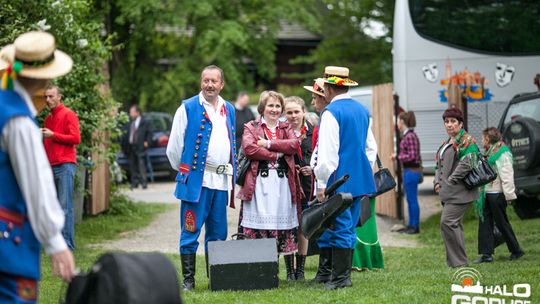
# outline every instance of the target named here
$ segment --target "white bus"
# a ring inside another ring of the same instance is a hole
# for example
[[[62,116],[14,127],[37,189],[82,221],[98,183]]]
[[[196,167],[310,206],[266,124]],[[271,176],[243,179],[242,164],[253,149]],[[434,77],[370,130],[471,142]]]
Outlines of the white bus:
[[[393,33],[393,75],[394,89],[400,98],[400,104],[404,109],[415,111],[417,118],[416,130],[420,138],[422,157],[426,169],[433,169],[436,150],[447,136],[443,128],[442,113],[447,107],[445,89],[450,78],[458,82],[466,93],[468,101],[468,130],[479,142],[482,129],[490,126],[497,126],[500,118],[507,104],[513,96],[519,93],[536,91],[533,81],[536,74],[540,72],[540,1],[536,0],[489,1],[479,0],[474,1],[462,0],[396,0]]]

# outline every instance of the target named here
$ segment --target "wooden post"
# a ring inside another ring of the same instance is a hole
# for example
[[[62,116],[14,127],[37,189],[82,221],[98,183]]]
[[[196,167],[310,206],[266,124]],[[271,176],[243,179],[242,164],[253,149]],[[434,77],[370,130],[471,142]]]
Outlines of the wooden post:
[[[401,166],[397,163],[396,169],[397,189],[396,204],[397,218],[401,220],[404,218],[403,213],[403,198],[402,183],[403,183]],[[400,144],[401,140],[400,133],[398,126],[398,117],[400,108],[399,101],[399,96],[396,94],[394,94],[394,136],[396,139],[396,155],[399,155],[400,151]]]
[[[393,109],[394,105],[393,92],[393,86],[390,82],[386,84],[378,85],[373,87],[372,104],[372,115],[373,123],[372,127],[375,138],[377,142],[379,159],[380,157],[382,164],[392,172],[395,172],[395,166],[393,161],[391,161],[391,154],[394,153],[394,122]],[[396,191],[390,191],[377,197],[376,202],[376,213],[386,215],[394,218],[398,218],[398,209],[396,205]]]

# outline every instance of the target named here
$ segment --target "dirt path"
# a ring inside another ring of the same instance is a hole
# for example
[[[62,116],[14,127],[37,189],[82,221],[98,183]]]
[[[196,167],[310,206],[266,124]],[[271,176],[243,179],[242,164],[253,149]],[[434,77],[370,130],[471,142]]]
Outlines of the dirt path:
[[[136,251],[156,251],[164,253],[178,253],[180,222],[179,218],[179,203],[173,196],[174,183],[153,183],[146,189],[124,190],[125,194],[135,200],[150,203],[158,202],[172,204],[177,206],[171,210],[161,214],[148,226],[137,230],[125,233],[120,239],[96,245],[107,250],[119,250],[131,252]],[[382,247],[420,247],[416,237],[412,236],[404,236],[391,231],[393,226],[402,222],[386,217],[377,216],[377,224],[379,239]],[[423,220],[441,210],[438,198],[431,190],[432,177],[426,176],[424,183],[419,186],[419,199],[421,211],[421,219]],[[228,208],[228,227],[229,236],[235,233],[238,221],[238,209]],[[199,241],[202,246],[204,237],[204,228]],[[199,245],[198,253],[202,255],[204,248]],[[405,204],[405,215],[407,209]]]

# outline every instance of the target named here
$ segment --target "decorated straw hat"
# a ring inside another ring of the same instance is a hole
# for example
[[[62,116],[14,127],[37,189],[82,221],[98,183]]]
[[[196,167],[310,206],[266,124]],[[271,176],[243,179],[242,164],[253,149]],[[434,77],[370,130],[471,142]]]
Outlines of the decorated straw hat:
[[[6,69],[6,72],[10,73],[14,72],[18,75],[34,79],[52,79],[67,74],[73,66],[73,62],[69,55],[56,49],[54,36],[46,32],[36,31],[21,34],[14,43],[6,46],[0,50],[0,70]]]
[[[350,79],[349,78],[349,69],[345,67],[327,66],[325,68],[324,83],[326,83],[338,86],[358,86],[358,83]]]
[[[316,79],[315,80],[313,86],[303,86],[304,89],[311,92],[324,97],[324,81],[322,78],[318,78]]]

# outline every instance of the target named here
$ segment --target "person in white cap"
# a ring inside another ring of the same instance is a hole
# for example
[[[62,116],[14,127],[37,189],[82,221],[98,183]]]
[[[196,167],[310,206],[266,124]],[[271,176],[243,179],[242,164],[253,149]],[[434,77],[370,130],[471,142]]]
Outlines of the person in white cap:
[[[38,91],[46,88],[50,80],[68,73],[72,69],[73,62],[69,56],[56,49],[54,36],[45,32],[28,32],[19,36],[13,44],[4,47],[0,52],[0,70],[4,70],[0,95],[0,184],[0,261],[0,303],[34,303],[37,299],[37,284],[40,278],[40,246],[43,245],[46,253],[51,256],[53,272],[68,282],[75,274],[75,264],[73,256],[61,234],[64,223],[64,216],[58,200],[52,172],[43,146],[41,133],[35,121],[36,112],[31,99]]]

